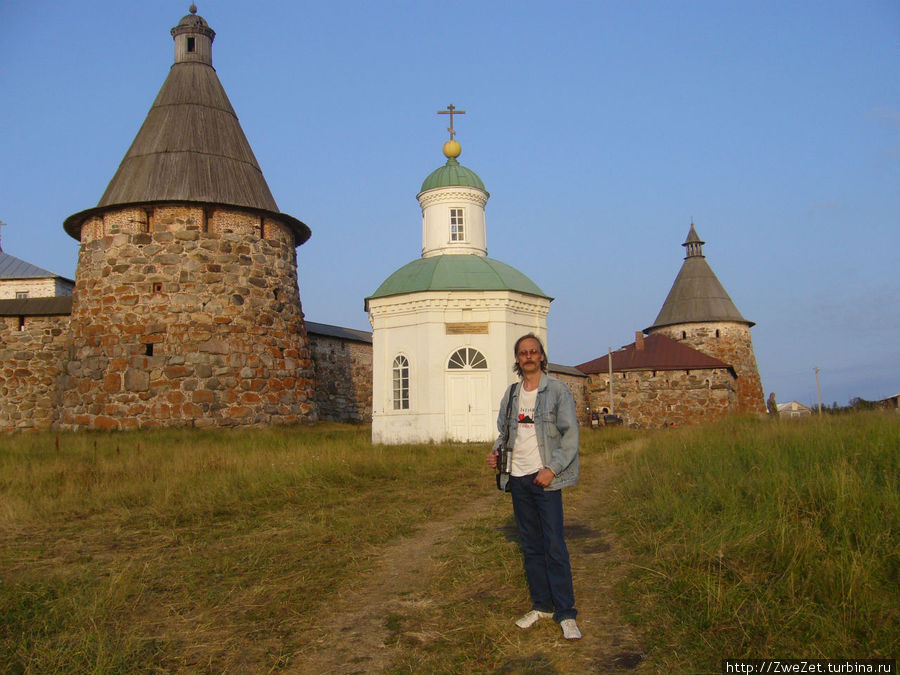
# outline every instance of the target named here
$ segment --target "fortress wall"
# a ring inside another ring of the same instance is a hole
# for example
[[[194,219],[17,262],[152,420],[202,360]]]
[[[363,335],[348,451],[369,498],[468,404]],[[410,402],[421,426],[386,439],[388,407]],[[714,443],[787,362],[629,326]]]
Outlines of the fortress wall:
[[[580,425],[590,425],[590,413],[593,410],[588,410],[589,403],[586,395],[588,379],[585,377],[569,375],[561,372],[554,372],[551,370],[549,374],[554,377],[567,384],[573,395],[575,402],[577,418]]]
[[[373,352],[371,343],[357,342],[324,335],[310,334],[309,340],[316,376],[316,386],[315,399],[318,407],[320,419],[360,423],[372,423],[372,370]]]
[[[55,420],[54,398],[56,393],[56,382],[59,375],[69,320],[69,316],[51,316],[47,317],[24,317],[24,325],[20,326],[20,317],[3,317],[0,321],[0,431],[44,430],[50,428]]]
[[[680,426],[700,424],[720,418],[734,412],[737,399],[736,380],[728,369],[718,369],[639,371],[631,371],[613,374],[613,390],[614,412],[624,419],[624,425],[642,428],[660,428],[671,425]],[[590,375],[586,386],[588,400],[592,411],[602,413],[610,409],[609,374]]]

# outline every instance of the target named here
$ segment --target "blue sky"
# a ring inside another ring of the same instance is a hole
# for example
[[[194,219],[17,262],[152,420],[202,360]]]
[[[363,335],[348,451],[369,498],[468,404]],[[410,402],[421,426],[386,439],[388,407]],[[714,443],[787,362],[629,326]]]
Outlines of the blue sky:
[[[454,122],[463,150],[460,162],[479,173],[492,197],[487,206],[488,255],[521,269],[554,299],[548,319],[550,360],[572,366],[634,341],[634,332],[652,324],[682,263],[684,239],[693,218],[709,263],[743,315],[749,320],[764,389],[784,401],[816,402],[815,367],[819,367],[823,402],[845,404],[854,395],[874,400],[900,392],[900,255],[900,1],[844,2],[498,2],[316,2],[210,0],[197,6],[216,33],[213,62],[281,210],[309,224],[313,237],[298,250],[300,295],[308,320],[368,330],[363,301],[392,272],[421,254],[421,217],[415,196],[426,175],[442,164],[447,117],[434,114],[451,103],[468,112]],[[170,30],[186,12],[190,2],[132,2],[0,0],[0,173],[0,216],[4,251],[65,276],[74,277],[78,245],[61,230],[67,215],[95,206],[142,123],[174,59]]]

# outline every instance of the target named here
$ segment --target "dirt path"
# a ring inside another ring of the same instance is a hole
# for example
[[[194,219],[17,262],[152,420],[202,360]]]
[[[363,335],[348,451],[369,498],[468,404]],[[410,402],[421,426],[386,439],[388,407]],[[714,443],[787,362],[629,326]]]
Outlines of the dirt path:
[[[616,459],[627,452],[641,451],[647,442],[642,439],[618,447],[601,456],[595,456],[582,463],[579,487],[570,491],[564,500],[566,511],[566,536],[573,567],[573,576],[579,613],[578,622],[583,633],[582,648],[568,672],[579,673],[640,673],[644,655],[640,639],[623,618],[623,608],[614,599],[613,589],[630,570],[627,558],[611,527],[604,506],[603,495],[616,488],[616,480],[623,467]]]
[[[313,649],[302,654],[302,673],[380,673],[394,662],[396,653],[391,643],[390,616],[421,612],[438,599],[428,597],[426,592],[444,545],[451,541],[458,527],[481,516],[497,503],[497,494],[486,494],[469,502],[464,509],[447,519],[426,524],[409,537],[401,539],[383,550],[373,570],[350,589],[319,619]],[[622,618],[621,608],[613,601],[611,589],[628,571],[619,546],[603,520],[601,495],[614,488],[617,470],[612,459],[623,452],[642,448],[640,440],[582,462],[582,475],[579,487],[568,491],[565,498],[567,537],[572,559],[580,626],[585,637],[567,656],[565,664],[536,668],[526,653],[500,672],[529,672],[614,673],[637,672],[643,657],[639,641]],[[534,656],[547,662],[539,644]],[[421,635],[423,643],[429,636]]]
[[[465,508],[446,520],[428,523],[410,537],[402,539],[384,549],[365,583],[344,595],[328,615],[321,618],[320,635],[315,642],[323,649],[303,657],[303,672],[341,674],[381,672],[393,662],[394,650],[385,643],[390,635],[388,617],[422,609],[432,601],[422,594],[434,572],[434,559],[440,555],[441,547],[451,540],[458,526],[483,514],[495,501],[495,495],[489,494],[468,502]]]

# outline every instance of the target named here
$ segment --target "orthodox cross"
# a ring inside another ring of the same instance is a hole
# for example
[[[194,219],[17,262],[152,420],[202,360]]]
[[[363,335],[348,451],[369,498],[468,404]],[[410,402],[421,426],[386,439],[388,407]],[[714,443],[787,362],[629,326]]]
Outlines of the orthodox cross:
[[[437,114],[450,114],[450,125],[448,129],[450,133],[450,139],[453,140],[456,132],[454,131],[453,122],[453,114],[464,114],[467,112],[463,110],[457,110],[453,104],[451,103],[446,110],[437,111]]]

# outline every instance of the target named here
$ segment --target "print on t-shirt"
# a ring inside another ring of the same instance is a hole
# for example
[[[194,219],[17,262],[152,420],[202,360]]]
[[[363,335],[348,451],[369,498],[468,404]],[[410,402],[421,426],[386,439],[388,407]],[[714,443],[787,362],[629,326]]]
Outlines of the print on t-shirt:
[[[515,476],[529,475],[536,472],[542,468],[542,464],[537,440],[534,419],[537,390],[527,391],[520,389],[517,422],[517,432],[513,454],[513,464],[511,474]]]

